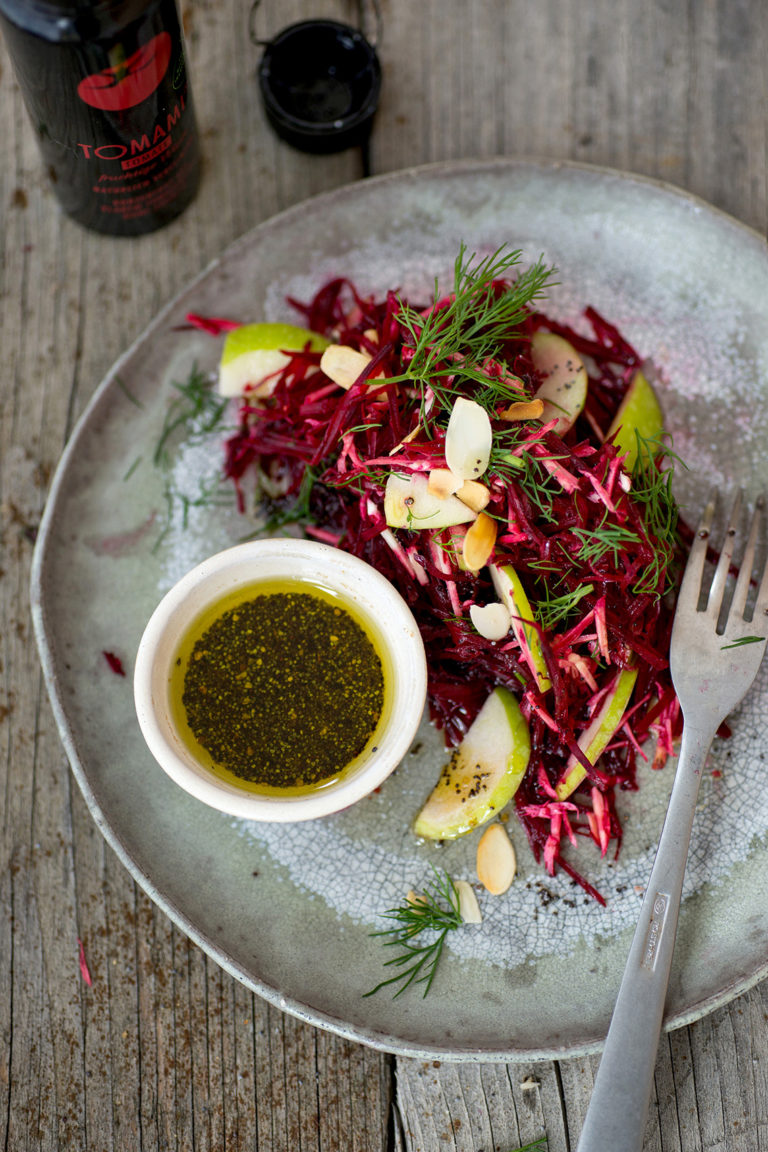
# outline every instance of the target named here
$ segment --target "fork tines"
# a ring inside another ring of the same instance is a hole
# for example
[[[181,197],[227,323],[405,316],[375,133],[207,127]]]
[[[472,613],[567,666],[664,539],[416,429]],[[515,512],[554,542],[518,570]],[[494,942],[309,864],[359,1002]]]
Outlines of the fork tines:
[[[711,552],[711,541],[718,500],[718,490],[713,490],[703,512],[691,549],[680,592],[680,598],[690,600],[699,588],[698,609],[718,620],[717,631],[722,634],[728,617],[750,623],[758,606],[764,611],[768,584],[765,574],[766,501],[763,493],[756,499],[748,530],[746,543],[737,568],[734,559],[742,515],[742,491],[737,491],[726,525],[722,545],[709,589],[704,579],[706,562]]]

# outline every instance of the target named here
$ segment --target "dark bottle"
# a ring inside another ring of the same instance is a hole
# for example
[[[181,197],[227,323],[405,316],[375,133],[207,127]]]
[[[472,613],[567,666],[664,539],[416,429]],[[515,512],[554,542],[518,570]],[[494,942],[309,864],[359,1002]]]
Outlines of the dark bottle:
[[[64,210],[83,226],[112,235],[131,236],[153,231],[175,219],[195,197],[199,178],[199,146],[195,118],[187,82],[183,41],[175,0],[98,0],[88,3],[77,0],[0,0],[0,24],[54,190]]]

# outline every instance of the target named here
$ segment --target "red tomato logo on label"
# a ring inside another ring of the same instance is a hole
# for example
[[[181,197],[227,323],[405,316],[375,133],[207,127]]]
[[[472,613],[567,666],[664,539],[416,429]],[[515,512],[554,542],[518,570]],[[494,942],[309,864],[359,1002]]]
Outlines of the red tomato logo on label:
[[[149,97],[158,87],[167,71],[171,56],[172,42],[169,33],[161,32],[129,57],[110,67],[83,79],[76,90],[79,96],[88,106],[108,111],[120,111],[136,106]]]

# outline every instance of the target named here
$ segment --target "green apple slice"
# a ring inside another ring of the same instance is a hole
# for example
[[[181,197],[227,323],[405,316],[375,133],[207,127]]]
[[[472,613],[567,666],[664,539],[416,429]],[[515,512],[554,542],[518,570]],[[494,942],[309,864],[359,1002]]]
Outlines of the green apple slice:
[[[617,730],[621,726],[638,673],[637,669],[623,669],[618,674],[611,689],[588,726],[582,733],[577,742],[591,764],[595,764]],[[571,755],[556,787],[558,799],[564,800],[578,788],[586,776],[586,768],[575,757]]]
[[[511,627],[520,647],[523,660],[527,663],[535,677],[540,691],[545,694],[551,687],[551,680],[549,676],[538,630],[529,622],[534,620],[534,613],[519,577],[512,565],[500,566],[490,564],[489,569],[495,590],[500,600],[509,610],[511,618]]]
[[[606,434],[606,438],[613,436],[620,455],[625,456],[625,468],[631,472],[637,460],[638,446],[638,434],[643,439],[657,442],[663,432],[663,415],[657,396],[645,373],[640,369],[636,373],[626,393]]]
[[[272,391],[276,376],[290,360],[290,354],[308,347],[315,351],[323,351],[330,342],[323,336],[304,328],[284,323],[257,323],[242,326],[229,332],[224,343],[219,370],[218,388],[221,396],[234,397],[246,394],[258,396],[267,395]]]
[[[385,486],[384,509],[385,517],[388,527],[416,529],[441,529],[473,521],[478,517],[475,512],[455,496],[438,496],[429,491],[429,477],[423,473],[404,474],[391,473]]]
[[[570,429],[583,409],[586,400],[588,385],[588,376],[581,358],[570,342],[557,334],[540,330],[534,333],[531,342],[531,352],[534,366],[544,379],[534,397],[543,401],[544,407],[540,419],[544,424],[556,419],[554,431],[561,436]]]
[[[527,723],[514,696],[506,688],[498,687],[490,694],[461,743],[454,751],[448,764],[443,768],[437,784],[414,823],[416,835],[432,840],[454,839],[485,823],[502,810],[514,795],[525,773],[530,757],[530,740]]]

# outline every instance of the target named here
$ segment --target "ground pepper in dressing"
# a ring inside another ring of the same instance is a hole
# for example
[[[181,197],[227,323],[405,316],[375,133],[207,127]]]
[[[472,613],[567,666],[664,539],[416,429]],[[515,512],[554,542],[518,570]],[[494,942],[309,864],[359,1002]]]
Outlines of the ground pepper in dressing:
[[[339,603],[309,591],[278,591],[252,595],[217,615],[194,643],[186,661],[181,699],[190,731],[212,758],[214,769],[221,768],[251,785],[302,790],[314,788],[339,775],[363,750],[376,729],[384,704],[384,676],[380,656],[363,627]]]

